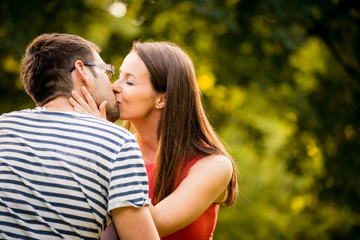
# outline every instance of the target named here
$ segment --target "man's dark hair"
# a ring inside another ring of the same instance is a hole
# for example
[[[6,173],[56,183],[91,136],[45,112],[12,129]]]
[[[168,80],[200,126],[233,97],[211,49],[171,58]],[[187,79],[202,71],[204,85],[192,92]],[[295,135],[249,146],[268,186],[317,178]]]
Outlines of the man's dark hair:
[[[27,92],[34,100],[38,106],[42,106],[48,102],[58,97],[70,97],[71,91],[73,88],[73,84],[70,71],[73,68],[76,61],[81,60],[84,62],[89,62],[93,61],[94,55],[93,51],[100,52],[99,47],[95,44],[76,35],[53,33],[55,34],[44,34],[39,36],[27,47],[25,55],[23,58],[21,66],[20,74],[24,87]]]

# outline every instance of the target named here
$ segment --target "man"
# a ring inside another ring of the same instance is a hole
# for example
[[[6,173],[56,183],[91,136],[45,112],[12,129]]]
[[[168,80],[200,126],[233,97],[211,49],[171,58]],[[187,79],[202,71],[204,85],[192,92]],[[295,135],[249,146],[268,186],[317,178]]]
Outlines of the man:
[[[99,239],[102,227],[108,223],[104,220],[111,216],[121,239],[159,239],[149,211],[148,186],[146,172],[139,148],[132,134],[108,121],[94,117],[85,113],[75,113],[68,100],[73,90],[79,92],[83,85],[91,92],[97,104],[107,100],[107,118],[115,121],[119,116],[110,80],[113,74],[114,66],[105,63],[98,54],[99,48],[94,44],[78,36],[65,34],[45,34],[36,38],[28,47],[21,66],[21,78],[27,92],[34,100],[38,107],[34,109],[29,109],[0,115],[0,239]]]

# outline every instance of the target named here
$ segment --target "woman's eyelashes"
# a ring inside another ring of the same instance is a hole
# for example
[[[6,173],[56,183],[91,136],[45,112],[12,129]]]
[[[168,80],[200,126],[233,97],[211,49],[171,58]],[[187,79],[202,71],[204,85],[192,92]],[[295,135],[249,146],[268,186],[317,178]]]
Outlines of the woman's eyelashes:
[[[134,83],[130,81],[126,81],[126,84],[130,85],[134,85]]]
[[[123,76],[124,75],[120,73],[118,79],[116,79],[124,82],[128,85],[134,85],[134,82],[129,78],[131,77],[126,78]]]

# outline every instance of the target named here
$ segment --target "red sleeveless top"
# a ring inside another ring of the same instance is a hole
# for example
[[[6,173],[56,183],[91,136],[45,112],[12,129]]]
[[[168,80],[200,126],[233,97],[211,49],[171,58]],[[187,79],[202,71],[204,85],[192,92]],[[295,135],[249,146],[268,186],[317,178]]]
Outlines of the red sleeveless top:
[[[217,220],[217,215],[219,208],[219,203],[212,203],[206,211],[193,222],[187,226],[165,237],[161,238],[163,240],[212,240]],[[153,190],[153,185],[155,174],[155,164],[145,164],[147,172],[149,184],[149,196],[152,200]],[[179,176],[184,176],[182,180],[186,177],[189,170],[194,163],[200,158],[195,158],[184,171],[184,173]],[[152,204],[155,205],[153,201]]]

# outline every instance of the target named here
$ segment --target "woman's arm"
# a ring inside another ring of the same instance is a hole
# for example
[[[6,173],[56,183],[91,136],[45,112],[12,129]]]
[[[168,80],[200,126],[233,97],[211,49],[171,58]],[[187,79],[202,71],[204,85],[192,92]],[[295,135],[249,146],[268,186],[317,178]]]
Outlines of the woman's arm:
[[[117,208],[111,211],[117,232],[120,238],[120,239],[124,239],[143,240],[148,239],[150,240],[159,239],[159,237],[147,206],[137,208],[135,207],[123,207]]]
[[[218,201],[218,199],[226,193],[226,189],[232,175],[232,165],[230,161],[227,157],[218,155],[211,155],[198,160],[190,169],[187,176],[173,193],[161,201],[155,206],[151,206],[150,210],[157,229],[161,237],[172,233],[185,227],[195,220],[213,203]]]

